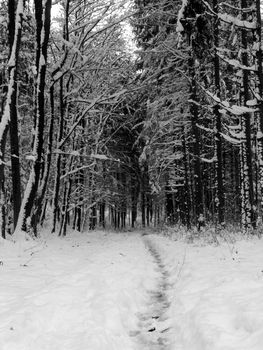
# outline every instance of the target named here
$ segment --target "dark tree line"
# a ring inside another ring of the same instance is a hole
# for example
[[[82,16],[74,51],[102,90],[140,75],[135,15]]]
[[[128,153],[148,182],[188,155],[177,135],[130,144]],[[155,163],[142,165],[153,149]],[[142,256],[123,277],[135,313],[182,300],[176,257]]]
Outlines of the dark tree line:
[[[134,21],[136,37],[141,48],[138,65],[141,85],[146,82],[144,107],[146,112],[142,137],[145,142],[144,152],[147,159],[150,186],[163,201],[164,218],[172,223],[181,223],[188,226],[193,225],[199,227],[208,221],[219,228],[228,223],[241,224],[244,231],[251,231],[261,223],[262,184],[261,179],[262,155],[261,150],[262,134],[262,66],[260,1],[207,1],[195,0],[193,1],[134,1],[139,12]]]
[[[0,170],[1,226],[2,236],[23,231],[37,236],[39,227],[46,221],[50,223],[50,231],[66,236],[68,226],[80,230],[111,226],[118,230],[127,227],[158,225],[163,223],[184,225],[188,228],[212,224],[218,229],[228,224],[241,225],[244,231],[252,231],[261,224],[263,196],[263,89],[261,17],[260,1],[238,0],[229,2],[218,0],[160,0],[135,0],[127,10],[127,1],[110,1],[60,0],[60,12],[55,27],[51,17],[52,1],[46,1],[2,0],[0,4],[1,85],[0,132]],[[136,58],[130,53],[123,33],[128,19],[133,29],[137,48]]]

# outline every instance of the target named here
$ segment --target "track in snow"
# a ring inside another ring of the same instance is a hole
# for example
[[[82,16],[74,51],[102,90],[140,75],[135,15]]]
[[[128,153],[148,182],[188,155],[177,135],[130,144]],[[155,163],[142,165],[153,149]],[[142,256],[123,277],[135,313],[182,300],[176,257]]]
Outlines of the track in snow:
[[[152,290],[148,291],[149,295],[149,300],[147,304],[145,312],[138,314],[138,331],[132,332],[131,336],[136,337],[136,341],[138,345],[138,350],[167,350],[171,349],[169,339],[169,334],[171,331],[169,320],[166,314],[170,304],[168,299],[167,292],[172,286],[169,282],[169,274],[156,247],[154,246],[149,238],[145,238],[145,244],[151,255],[153,256],[155,264],[160,276],[156,290]]]

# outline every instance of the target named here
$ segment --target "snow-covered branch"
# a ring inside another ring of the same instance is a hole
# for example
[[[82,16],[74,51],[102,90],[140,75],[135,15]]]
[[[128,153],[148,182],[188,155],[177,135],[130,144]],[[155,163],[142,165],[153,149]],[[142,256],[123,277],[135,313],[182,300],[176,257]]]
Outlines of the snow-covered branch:
[[[219,19],[226,23],[231,24],[237,27],[250,30],[252,29],[256,29],[257,27],[257,23],[244,20],[241,20],[226,13],[222,14],[219,13],[218,15]]]
[[[217,53],[218,57],[222,59],[225,62],[231,66],[237,69],[240,69],[255,72],[257,71],[257,68],[255,64],[251,66],[246,66],[242,64],[236,59],[230,59],[223,55],[218,52]]]

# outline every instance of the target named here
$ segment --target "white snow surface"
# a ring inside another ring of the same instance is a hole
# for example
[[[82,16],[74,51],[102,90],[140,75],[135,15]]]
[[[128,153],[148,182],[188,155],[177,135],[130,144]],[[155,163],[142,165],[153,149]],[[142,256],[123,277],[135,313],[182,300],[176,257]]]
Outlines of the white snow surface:
[[[263,341],[263,241],[257,238],[241,239],[235,242],[223,239],[218,246],[199,240],[187,242],[185,238],[176,239],[154,234],[143,235],[139,232],[113,233],[99,231],[81,234],[73,232],[64,239],[44,234],[40,240],[32,241],[19,240],[15,243],[0,239],[0,272],[1,276],[0,297],[1,310],[0,317],[0,350],[143,350],[147,349],[174,350],[261,350]],[[152,296],[161,291],[166,301],[163,305],[158,305],[158,299]],[[162,319],[153,321],[158,312]],[[148,332],[154,326],[155,330]]]

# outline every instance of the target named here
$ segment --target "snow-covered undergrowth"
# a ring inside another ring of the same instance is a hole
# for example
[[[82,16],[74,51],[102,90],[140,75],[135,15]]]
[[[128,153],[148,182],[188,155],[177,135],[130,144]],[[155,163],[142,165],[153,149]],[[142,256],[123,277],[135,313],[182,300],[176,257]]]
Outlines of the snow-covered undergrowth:
[[[224,237],[217,238],[211,246],[205,242],[213,240],[213,235],[208,234],[208,237],[199,238],[191,238],[191,243],[186,243],[190,237],[182,237],[178,240],[168,239],[155,235],[150,238],[158,248],[166,264],[166,268],[170,273],[174,288],[169,292],[171,304],[168,313],[174,328],[172,350],[262,350],[263,338],[263,241],[255,237],[248,239],[234,239],[233,235],[224,233]]]
[[[140,232],[118,233],[97,232],[82,234],[74,233],[63,239],[48,235],[37,241],[27,241],[21,240],[16,243],[0,240],[0,307],[0,350],[143,350],[261,350],[263,342],[263,241],[256,237],[241,239],[228,234],[214,240],[214,233],[198,238],[194,235],[188,236],[170,231],[168,236],[153,234],[142,236]]]

